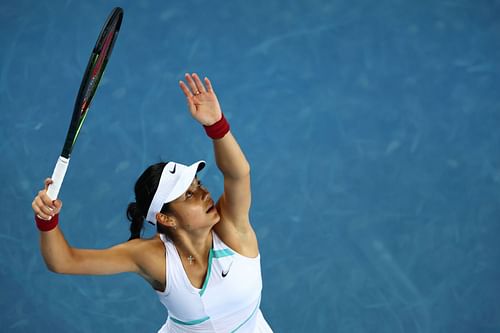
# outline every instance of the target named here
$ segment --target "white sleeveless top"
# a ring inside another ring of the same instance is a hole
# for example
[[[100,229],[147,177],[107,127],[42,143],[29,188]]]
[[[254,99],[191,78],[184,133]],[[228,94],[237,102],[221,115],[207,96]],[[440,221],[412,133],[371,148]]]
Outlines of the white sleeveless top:
[[[213,232],[213,246],[209,254],[208,267],[206,277],[201,289],[195,288],[188,279],[175,245],[164,235],[159,235],[166,248],[166,289],[162,292],[157,291],[160,301],[168,309],[168,318],[158,333],[192,332],[203,333],[213,332],[222,333],[236,332],[241,333],[272,333],[271,329],[264,318],[259,308],[261,297],[262,283],[260,263],[260,255],[255,258],[244,257],[231,249]]]

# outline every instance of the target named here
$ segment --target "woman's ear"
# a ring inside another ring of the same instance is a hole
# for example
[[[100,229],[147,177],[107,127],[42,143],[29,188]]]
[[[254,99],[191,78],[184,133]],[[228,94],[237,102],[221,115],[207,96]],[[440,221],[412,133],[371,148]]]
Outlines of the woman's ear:
[[[156,214],[156,218],[157,222],[167,227],[175,227],[176,225],[176,223],[175,218],[169,215],[164,214],[160,212],[159,212]]]

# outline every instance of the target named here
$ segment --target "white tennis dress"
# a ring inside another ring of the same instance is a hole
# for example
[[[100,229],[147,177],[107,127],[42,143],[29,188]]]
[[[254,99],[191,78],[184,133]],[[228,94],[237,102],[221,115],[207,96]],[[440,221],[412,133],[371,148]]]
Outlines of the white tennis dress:
[[[244,257],[231,249],[213,232],[213,246],[210,251],[206,278],[201,289],[195,288],[190,282],[184,269],[177,251],[173,242],[163,235],[159,235],[166,248],[166,290],[162,292],[157,291],[160,300],[166,307],[168,311],[168,318],[158,333],[192,332],[201,333],[228,333],[232,332],[245,333],[273,333],[262,314],[259,307],[261,298],[262,282],[260,262],[260,255],[255,258]]]

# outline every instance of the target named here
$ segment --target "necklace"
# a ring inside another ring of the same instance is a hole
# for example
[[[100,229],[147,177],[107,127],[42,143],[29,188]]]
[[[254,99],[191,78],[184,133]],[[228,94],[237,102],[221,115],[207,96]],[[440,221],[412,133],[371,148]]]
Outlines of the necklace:
[[[193,261],[195,260],[193,256],[191,255],[186,259],[188,260],[190,265],[192,265]]]

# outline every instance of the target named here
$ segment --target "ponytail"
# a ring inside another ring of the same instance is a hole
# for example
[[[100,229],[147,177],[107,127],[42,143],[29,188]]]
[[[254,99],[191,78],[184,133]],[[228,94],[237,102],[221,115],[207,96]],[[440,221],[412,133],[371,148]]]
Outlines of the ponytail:
[[[127,212],[127,219],[131,222],[130,229],[131,236],[130,236],[129,240],[140,238],[142,229],[143,229],[144,220],[144,216],[143,215],[138,208],[136,202],[132,202],[128,205]]]
[[[131,223],[130,230],[131,235],[129,240],[140,238],[147,212],[158,187],[163,169],[167,163],[161,162],[148,167],[136,181],[134,189],[136,202],[131,202],[128,206],[126,214],[128,219]],[[164,204],[161,211],[165,213],[168,212],[168,204]],[[160,225],[158,223],[157,228],[158,232],[164,233],[164,229],[160,229]]]

